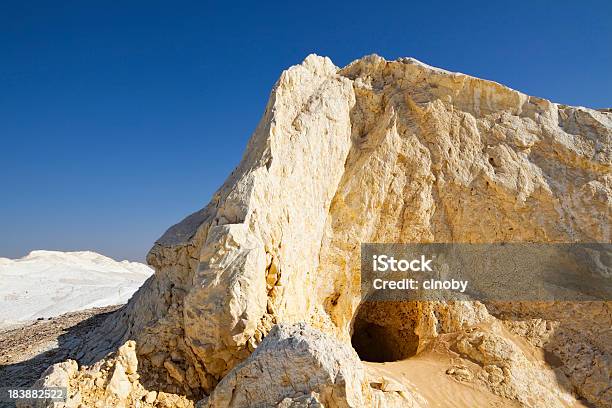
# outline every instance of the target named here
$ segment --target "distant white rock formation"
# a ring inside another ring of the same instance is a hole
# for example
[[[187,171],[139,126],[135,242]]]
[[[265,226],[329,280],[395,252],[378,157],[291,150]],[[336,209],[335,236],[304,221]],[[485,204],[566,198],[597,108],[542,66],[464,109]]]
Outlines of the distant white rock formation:
[[[95,307],[126,303],[132,295],[154,271],[145,264],[127,261],[116,261],[108,257],[90,251],[68,252],[37,250],[20,259],[0,258],[0,326],[4,326],[22,321],[55,316],[68,312]]]

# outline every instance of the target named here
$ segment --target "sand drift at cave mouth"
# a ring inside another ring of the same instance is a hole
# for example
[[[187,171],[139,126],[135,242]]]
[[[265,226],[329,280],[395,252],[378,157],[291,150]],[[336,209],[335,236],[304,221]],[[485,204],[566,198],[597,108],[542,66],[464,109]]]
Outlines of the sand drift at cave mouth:
[[[469,383],[465,383],[455,380],[445,373],[448,365],[444,363],[448,356],[434,355],[422,356],[394,362],[380,363],[364,362],[366,373],[372,387],[384,386],[385,382],[390,382],[398,388],[405,388],[409,392],[423,397],[431,407],[444,408],[505,407],[520,407],[520,404],[495,395]]]
[[[398,360],[389,360],[382,362],[364,361],[366,377],[372,388],[389,391],[400,390],[423,398],[427,406],[445,408],[502,407],[517,407],[526,406],[518,401],[504,398],[489,391],[483,378],[487,375],[482,366],[457,352],[456,347],[457,335],[442,335],[416,355]],[[510,332],[502,328],[504,335],[519,347],[527,355],[534,366],[543,368],[548,366],[543,352]],[[553,405],[543,399],[535,399],[527,406],[552,406],[568,408],[589,408],[589,404],[579,400],[559,398]],[[375,347],[382,343],[384,348],[388,340],[380,337],[371,339],[370,346]],[[557,384],[555,378],[551,376],[551,388],[564,386]],[[483,329],[492,329],[484,324]]]

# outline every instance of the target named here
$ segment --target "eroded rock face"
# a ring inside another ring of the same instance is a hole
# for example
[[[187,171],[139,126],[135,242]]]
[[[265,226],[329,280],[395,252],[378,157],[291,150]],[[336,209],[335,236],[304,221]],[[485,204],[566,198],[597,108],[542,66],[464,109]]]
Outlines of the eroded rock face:
[[[301,64],[284,71],[273,91],[262,119],[248,145],[242,161],[206,207],[169,229],[149,252],[148,262],[157,270],[124,309],[110,317],[104,329],[92,334],[88,347],[76,355],[84,364],[92,364],[129,340],[136,340],[141,382],[154,390],[186,396],[193,402],[211,393],[219,382],[240,388],[241,363],[253,353],[275,324],[303,322],[349,346],[360,304],[359,245],[364,242],[610,242],[612,209],[611,113],[564,106],[515,91],[496,83],[433,68],[412,59],[387,61],[377,56],[364,57],[339,70],[329,59],[311,55]],[[572,313],[562,313],[565,307],[546,304],[499,304],[494,307],[474,302],[416,302],[401,308],[411,319],[401,328],[408,330],[406,354],[419,353],[441,335],[461,332],[473,326],[503,320],[519,335],[531,336],[533,347],[544,348],[559,360],[556,372],[563,372],[576,393],[599,407],[611,404],[609,384],[611,345],[606,331],[612,323],[609,303],[571,304]],[[466,335],[454,351],[479,363],[494,383],[498,378],[505,386],[491,386],[489,390],[525,406],[544,406],[536,399],[519,397],[523,390],[514,376],[527,375],[513,363],[499,366],[478,358],[480,338],[503,347],[503,335]],[[307,393],[303,396],[287,395],[286,406],[309,406],[320,397]],[[528,327],[535,318],[549,330],[545,336],[537,336]],[[577,361],[572,351],[585,350],[584,358],[598,358],[596,365]],[[564,384],[549,384],[545,374],[534,388],[564,388]],[[385,323],[396,329],[393,316],[387,316]],[[378,312],[370,311],[363,316],[365,323]],[[219,396],[217,406],[231,406]],[[522,350],[516,351],[515,361],[521,361]],[[561,398],[553,390],[550,398]]]

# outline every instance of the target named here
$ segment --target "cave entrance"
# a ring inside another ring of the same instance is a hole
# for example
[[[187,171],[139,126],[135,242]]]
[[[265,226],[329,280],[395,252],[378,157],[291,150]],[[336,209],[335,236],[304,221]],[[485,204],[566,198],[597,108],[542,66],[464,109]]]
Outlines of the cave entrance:
[[[373,362],[391,362],[405,359],[415,355],[418,348],[419,338],[414,332],[416,317],[416,302],[378,301],[374,302],[362,302],[353,321],[351,343],[362,361]]]

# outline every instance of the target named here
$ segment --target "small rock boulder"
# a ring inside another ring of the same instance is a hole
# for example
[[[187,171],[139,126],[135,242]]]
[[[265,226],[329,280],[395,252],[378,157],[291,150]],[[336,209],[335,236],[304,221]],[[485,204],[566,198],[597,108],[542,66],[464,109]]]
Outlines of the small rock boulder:
[[[201,404],[204,407],[252,407],[287,406],[310,406],[318,404],[333,407],[361,407],[368,406],[367,386],[361,362],[355,351],[349,346],[303,323],[291,325],[282,324],[275,326],[252,355],[246,360],[231,371],[218,385],[208,399]],[[318,395],[317,399],[309,397],[304,400],[305,396],[312,396],[314,392]]]

